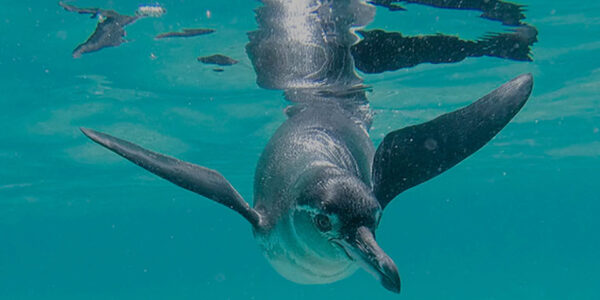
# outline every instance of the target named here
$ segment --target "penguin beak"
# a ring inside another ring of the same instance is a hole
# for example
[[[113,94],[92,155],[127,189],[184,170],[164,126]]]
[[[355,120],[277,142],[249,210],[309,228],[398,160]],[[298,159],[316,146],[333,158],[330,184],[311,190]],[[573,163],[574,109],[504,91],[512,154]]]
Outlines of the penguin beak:
[[[341,243],[349,256],[359,263],[362,267],[378,279],[385,288],[396,293],[400,293],[401,284],[397,268],[393,261],[378,245],[371,230],[366,227],[362,226],[357,229],[355,236],[346,240]]]

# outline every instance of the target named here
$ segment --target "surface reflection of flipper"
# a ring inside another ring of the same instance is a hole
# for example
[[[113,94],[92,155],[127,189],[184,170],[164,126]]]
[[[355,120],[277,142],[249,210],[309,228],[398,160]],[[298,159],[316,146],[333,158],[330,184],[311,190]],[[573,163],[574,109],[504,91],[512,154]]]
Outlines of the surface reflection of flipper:
[[[477,43],[481,55],[505,58],[521,61],[532,61],[531,54],[531,47],[537,40],[537,31],[533,26],[523,25],[505,33],[495,33],[489,34],[479,41]]]
[[[461,61],[468,57],[475,57],[488,56],[504,58],[520,61],[531,61],[531,47],[537,40],[537,31],[534,27],[523,25],[506,33],[490,34],[478,41],[463,40],[455,36],[442,35],[406,36],[396,32],[386,32],[381,30],[359,31],[357,32],[364,37],[362,41],[351,48],[356,67],[364,73],[378,73],[412,67],[422,63],[453,63]]]
[[[396,32],[387,32],[380,30],[374,30],[370,31],[358,31],[359,34],[363,36],[363,40],[351,48],[356,67],[361,71],[367,73],[378,73],[412,67],[422,63],[450,63],[462,61],[467,57],[472,56],[479,53],[478,46],[476,42],[462,40],[455,36],[436,35],[408,37]]]
[[[385,7],[393,11],[400,10],[404,10],[404,8],[396,3],[409,3],[420,4],[442,8],[466,10],[477,10],[482,12],[481,17],[491,20],[499,21],[506,25],[519,25],[521,21],[525,18],[524,12],[524,6],[499,0],[370,0],[369,2],[375,5]]]
[[[260,216],[254,209],[250,208],[248,204],[226,179],[219,172],[204,167],[189,163],[151,151],[145,149],[132,143],[92,130],[82,128],[83,133],[92,140],[143,168],[181,187],[196,193],[228,207],[232,209],[240,214],[256,227],[259,226]]]
[[[214,29],[196,28],[194,29],[184,29],[181,31],[169,32],[160,34],[155,37],[157,39],[169,38],[180,37],[192,37],[214,33],[215,31]]]
[[[515,26],[509,32],[501,33],[492,33],[479,40],[463,40],[456,36],[441,35],[405,36],[399,33],[379,30],[363,31],[357,31],[365,38],[352,47],[352,53],[358,69],[366,73],[378,73],[412,67],[422,63],[452,63],[461,61],[468,57],[490,56],[521,61],[531,61],[531,47],[537,40],[537,31],[534,27],[521,22],[526,17],[523,13],[524,6],[497,0],[370,0],[372,4],[385,7],[393,11],[404,10],[398,3],[412,3],[450,9],[480,10],[484,14],[480,17],[501,22],[505,25]]]
[[[73,57],[78,58],[83,54],[98,51],[104,48],[118,46],[127,41],[122,38],[125,36],[125,32],[124,27],[136,21],[136,20],[142,16],[132,16],[122,15],[113,10],[105,10],[97,8],[78,8],[74,6],[59,2],[59,5],[69,12],[77,12],[81,14],[92,14],[92,17],[101,16],[101,18],[97,25],[96,29],[92,35],[88,38],[86,42],[76,47],[73,53]]]
[[[527,74],[514,79],[472,104],[464,108],[441,116],[431,121],[418,125],[407,127],[387,134],[375,153],[373,168],[374,192],[381,205],[385,206],[396,196],[406,190],[430,179],[442,173],[460,162],[478,150],[491,140],[513,118],[526,102],[532,90],[533,80],[531,75]]]
[[[60,0],[59,5],[62,7],[67,11],[72,12],[76,12],[80,14],[89,14],[93,15],[90,17],[95,18],[101,10],[102,9],[96,8],[81,8],[71,5],[65,3],[61,1]]]

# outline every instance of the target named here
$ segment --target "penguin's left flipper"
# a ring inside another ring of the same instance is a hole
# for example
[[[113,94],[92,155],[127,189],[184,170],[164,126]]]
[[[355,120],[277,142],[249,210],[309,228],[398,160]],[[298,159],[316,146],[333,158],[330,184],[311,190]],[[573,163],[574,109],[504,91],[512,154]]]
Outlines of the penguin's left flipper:
[[[421,124],[404,128],[387,134],[377,150],[374,158],[373,169],[374,193],[383,208],[395,197],[406,190],[430,179],[442,173],[460,162],[478,150],[491,140],[501,129],[505,127],[518,112],[526,102],[532,90],[533,80],[531,74],[522,75],[503,85],[489,94],[468,106],[453,112],[445,114],[431,121]]]
[[[179,160],[174,158],[150,151],[132,143],[119,139],[112,136],[89,129],[81,128],[82,132],[88,137],[97,143],[151,172],[181,187],[201,195],[215,201],[232,209],[240,214],[256,227],[260,227],[260,216],[258,212],[251,208],[248,204],[235,189],[221,174],[214,170]]]

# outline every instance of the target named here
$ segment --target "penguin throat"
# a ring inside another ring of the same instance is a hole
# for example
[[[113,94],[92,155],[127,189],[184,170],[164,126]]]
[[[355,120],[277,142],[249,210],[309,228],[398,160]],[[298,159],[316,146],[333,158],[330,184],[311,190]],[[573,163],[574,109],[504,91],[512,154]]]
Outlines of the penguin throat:
[[[274,268],[283,276],[292,281],[304,284],[324,284],[343,279],[352,274],[358,269],[358,265],[349,258],[348,254],[328,237],[317,229],[313,223],[311,214],[306,210],[302,209],[291,212],[279,221],[270,232],[263,235],[257,236],[266,257]]]

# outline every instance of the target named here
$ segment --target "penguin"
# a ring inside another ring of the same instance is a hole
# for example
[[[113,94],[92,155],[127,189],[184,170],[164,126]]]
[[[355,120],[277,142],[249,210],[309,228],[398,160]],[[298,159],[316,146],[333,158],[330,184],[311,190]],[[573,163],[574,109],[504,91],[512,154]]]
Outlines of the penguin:
[[[532,74],[521,75],[464,108],[444,114],[430,121],[389,132],[376,149],[369,135],[373,114],[366,96],[367,89],[354,69],[350,48],[358,39],[353,29],[368,24],[374,16],[374,7],[361,0],[327,1],[297,0],[285,1],[263,0],[263,6],[256,10],[259,28],[250,34],[246,50],[257,74],[257,84],[263,88],[283,90],[285,96],[292,104],[285,112],[288,118],[276,131],[267,144],[257,164],[254,182],[254,199],[252,207],[218,171],[145,149],[133,143],[87,128],[81,129],[87,137],[137,165],[175,184],[229,208],[247,220],[265,257],[277,272],[289,280],[301,284],[325,284],[341,280],[362,269],[372,274],[384,288],[396,293],[401,291],[401,283],[398,268],[392,259],[377,243],[376,232],[386,206],[401,193],[441,174],[479,150],[510,122],[528,100],[533,86]]]

